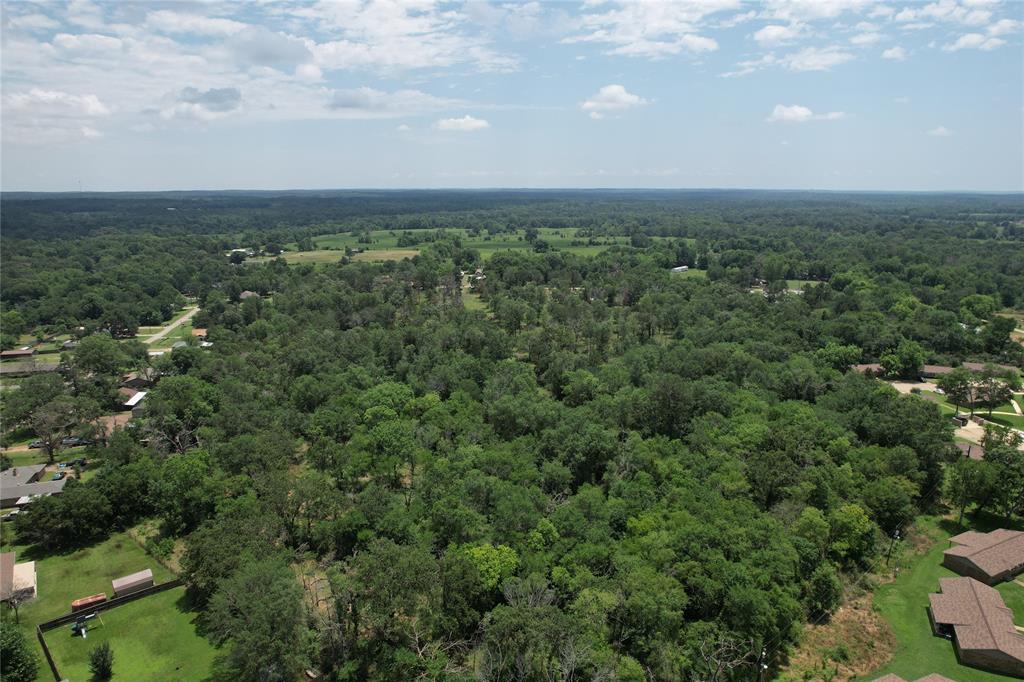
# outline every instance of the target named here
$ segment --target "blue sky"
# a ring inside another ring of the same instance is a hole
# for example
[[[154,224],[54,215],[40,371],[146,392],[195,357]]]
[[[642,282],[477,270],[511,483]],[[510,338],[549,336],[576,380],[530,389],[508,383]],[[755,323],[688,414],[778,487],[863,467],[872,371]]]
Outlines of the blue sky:
[[[2,2],[2,182],[4,190],[268,189],[370,187],[702,187],[1024,191],[1024,1],[946,0],[889,3],[866,0],[701,0],[670,2],[297,2],[73,2],[65,3]]]

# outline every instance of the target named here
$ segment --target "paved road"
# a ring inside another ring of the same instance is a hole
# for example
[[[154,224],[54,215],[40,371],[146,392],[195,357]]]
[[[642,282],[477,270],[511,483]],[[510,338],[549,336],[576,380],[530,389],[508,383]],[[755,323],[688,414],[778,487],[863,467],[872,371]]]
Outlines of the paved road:
[[[193,316],[199,312],[199,308],[195,307],[190,309],[180,317],[173,321],[159,332],[149,337],[146,342],[149,346],[163,339],[168,334],[179,326],[190,320]]]

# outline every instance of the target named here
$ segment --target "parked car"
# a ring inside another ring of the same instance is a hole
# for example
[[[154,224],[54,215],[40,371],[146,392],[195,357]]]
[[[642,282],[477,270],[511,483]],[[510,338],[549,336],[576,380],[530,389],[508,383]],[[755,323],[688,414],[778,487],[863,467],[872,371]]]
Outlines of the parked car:
[[[51,478],[51,480],[56,481],[63,479],[68,474],[64,471],[57,471],[59,472],[55,472]]]
[[[72,466],[77,466],[84,467],[88,465],[88,460],[84,458],[77,458],[68,463]]]
[[[31,449],[36,449],[43,448],[45,445],[44,441],[40,440],[34,440],[27,445]]]
[[[64,438],[61,442],[62,446],[67,447],[71,447],[89,445],[93,444],[93,441],[87,439],[75,437]]]

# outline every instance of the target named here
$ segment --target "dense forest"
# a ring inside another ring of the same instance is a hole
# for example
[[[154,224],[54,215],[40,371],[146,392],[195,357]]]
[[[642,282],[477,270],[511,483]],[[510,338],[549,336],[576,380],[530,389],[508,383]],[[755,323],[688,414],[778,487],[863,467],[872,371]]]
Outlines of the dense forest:
[[[333,680],[753,680],[784,665],[804,622],[826,618],[841,602],[845,585],[879,561],[891,537],[948,497],[961,470],[950,421],[936,406],[849,368],[879,361],[890,376],[913,375],[924,363],[1024,365],[1024,347],[1012,340],[1013,320],[996,313],[1024,306],[1024,200],[1021,196],[893,195],[731,192],[383,192],[353,193],[4,196],[2,342],[14,348],[23,335],[71,332],[81,341],[56,372],[26,378],[3,398],[4,430],[60,428],[87,436],[94,417],[116,409],[120,374],[151,364],[161,378],[147,396],[145,414],[92,446],[103,467],[97,475],[33,504],[15,521],[19,540],[59,550],[83,546],[149,518],[160,522],[150,548],[158,556],[182,547],[182,574],[210,638],[219,645],[218,680],[287,680],[313,666]],[[280,243],[290,249],[316,234],[433,230],[416,257],[399,261],[288,265],[283,258],[232,264],[228,249]],[[995,430],[964,504],[1008,517],[1024,513],[1024,465],[1007,432]],[[450,229],[504,232],[551,227],[630,239],[592,256],[547,247],[497,252],[485,260]],[[130,337],[138,326],[164,322],[185,299],[196,300],[212,347],[191,344],[151,359]],[[462,272],[483,272],[469,294]],[[679,276],[669,271],[684,264],[702,277]]]

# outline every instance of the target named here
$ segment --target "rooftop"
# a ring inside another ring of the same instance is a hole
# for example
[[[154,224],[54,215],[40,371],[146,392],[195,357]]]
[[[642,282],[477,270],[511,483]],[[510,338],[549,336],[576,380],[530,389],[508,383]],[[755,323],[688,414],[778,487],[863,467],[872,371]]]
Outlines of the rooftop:
[[[1024,532],[1006,529],[997,529],[987,533],[970,531],[951,537],[950,541],[955,545],[943,553],[949,556],[957,556],[967,558],[987,575],[994,576],[1016,569],[1024,564]]]
[[[68,479],[66,477],[62,479],[54,481],[44,481],[19,485],[8,486],[4,485],[2,494],[4,499],[28,497],[39,495],[48,495],[57,493],[61,493]]]
[[[31,464],[12,467],[0,473],[0,487],[5,489],[12,486],[17,486],[24,485],[28,483],[45,468],[45,464]]]
[[[932,617],[937,624],[953,626],[960,650],[998,651],[1010,658],[1024,662],[1024,636],[1017,632],[1014,626],[1012,613],[997,590],[971,578],[964,577],[940,578],[940,593],[929,595]]]

